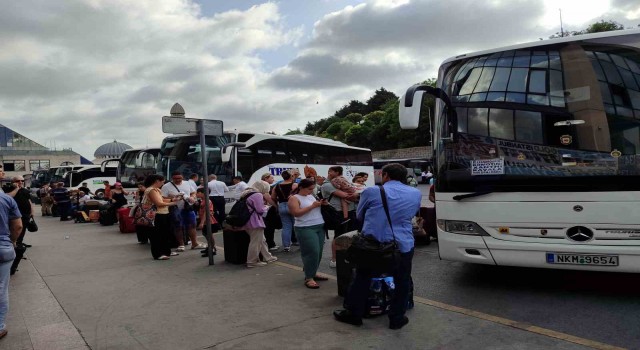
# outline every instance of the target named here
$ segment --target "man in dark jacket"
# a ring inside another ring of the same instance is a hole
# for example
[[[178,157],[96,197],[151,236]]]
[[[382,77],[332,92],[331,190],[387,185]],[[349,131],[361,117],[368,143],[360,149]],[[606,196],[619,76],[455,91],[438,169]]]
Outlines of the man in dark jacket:
[[[33,215],[33,204],[31,200],[31,196],[29,191],[24,186],[24,179],[22,176],[12,177],[12,183],[16,188],[8,194],[13,197],[17,204],[22,217],[22,230],[20,235],[17,240],[17,245],[21,245],[25,247],[31,247],[31,245],[23,243],[23,240],[26,233],[27,225]]]
[[[64,188],[64,183],[59,182],[54,189],[51,190],[51,195],[53,196],[54,202],[57,206],[61,221],[68,221],[69,219],[70,210],[71,206],[70,197],[68,189]]]

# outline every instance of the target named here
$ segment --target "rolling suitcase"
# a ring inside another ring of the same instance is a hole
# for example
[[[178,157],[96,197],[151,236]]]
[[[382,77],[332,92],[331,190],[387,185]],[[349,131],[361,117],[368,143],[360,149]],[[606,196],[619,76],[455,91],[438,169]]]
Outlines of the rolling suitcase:
[[[136,232],[136,228],[134,222],[134,218],[129,216],[130,208],[119,208],[118,211],[118,216],[119,228],[121,233],[132,233]]]
[[[104,226],[109,226],[114,225],[115,221],[115,216],[112,210],[108,209],[100,210],[99,223]]]
[[[245,264],[247,261],[247,255],[249,243],[249,235],[244,231],[225,230],[227,229],[223,230],[224,251],[224,255],[225,261],[234,264]]]

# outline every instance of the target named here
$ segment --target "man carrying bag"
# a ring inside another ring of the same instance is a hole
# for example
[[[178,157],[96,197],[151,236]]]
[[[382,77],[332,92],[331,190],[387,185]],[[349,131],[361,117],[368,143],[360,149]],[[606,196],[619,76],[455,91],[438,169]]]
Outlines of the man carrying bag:
[[[388,315],[390,320],[389,329],[399,329],[408,323],[408,318],[405,316],[409,294],[414,242],[412,227],[412,219],[419,210],[422,196],[420,191],[403,183],[407,175],[407,169],[399,163],[392,163],[382,168],[382,180],[383,186],[366,188],[361,195],[357,211],[357,218],[363,222],[361,241],[365,244],[358,244],[356,248],[361,248],[358,254],[352,254],[358,261],[350,261],[356,265],[356,274],[346,296],[344,304],[347,309],[334,311],[334,316],[338,321],[359,326],[365,313],[366,305],[371,279],[378,276],[382,273],[390,273],[394,278],[396,288]],[[388,257],[384,266],[374,266],[366,259],[367,255],[372,256],[377,254]],[[372,252],[365,252],[367,248],[372,248]],[[387,200],[385,206],[383,198]]]

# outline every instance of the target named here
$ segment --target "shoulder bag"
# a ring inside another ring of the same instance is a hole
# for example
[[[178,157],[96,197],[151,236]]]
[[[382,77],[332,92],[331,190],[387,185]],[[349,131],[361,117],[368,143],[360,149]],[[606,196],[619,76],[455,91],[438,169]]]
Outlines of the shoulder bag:
[[[194,204],[188,203],[190,202],[185,199],[184,200],[184,205],[182,211],[185,212],[197,211],[198,207],[197,209]],[[172,182],[171,183],[178,192],[179,193],[181,192],[179,188]]]
[[[400,251],[399,251],[388,208],[385,192],[383,186],[378,186],[380,190],[383,207],[390,227],[393,235],[393,240],[390,242],[379,242],[374,236],[359,234],[353,237],[351,245],[347,250],[346,259],[358,268],[380,271],[391,270],[399,260]]]
[[[38,226],[35,221],[33,217],[34,216],[31,216],[27,224],[27,230],[30,232],[37,232],[38,230]]]
[[[151,204],[147,203],[148,192],[144,196],[140,204],[135,207],[134,214],[134,224],[138,226],[144,226],[153,227],[155,219],[157,212],[157,208],[155,204]]]

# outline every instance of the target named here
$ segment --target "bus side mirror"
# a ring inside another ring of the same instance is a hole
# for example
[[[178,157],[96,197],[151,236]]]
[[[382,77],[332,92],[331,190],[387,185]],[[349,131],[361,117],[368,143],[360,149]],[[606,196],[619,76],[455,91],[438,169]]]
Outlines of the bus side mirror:
[[[109,158],[111,159],[107,159],[101,162],[101,172],[105,172],[106,168],[108,164],[108,163],[115,162],[117,163],[117,166],[119,166],[120,158]]]
[[[237,147],[238,148],[242,148],[247,147],[245,143],[234,142],[232,143],[226,144],[226,145],[222,147],[221,157],[222,163],[227,163],[231,160],[231,156],[233,153],[233,149]]]
[[[424,91],[408,91],[400,98],[399,111],[399,124],[402,129],[414,129],[418,128],[422,102]],[[407,99],[411,100],[407,103]]]

